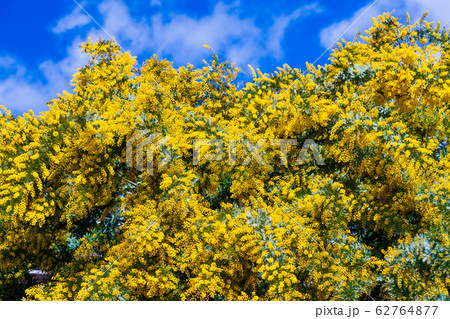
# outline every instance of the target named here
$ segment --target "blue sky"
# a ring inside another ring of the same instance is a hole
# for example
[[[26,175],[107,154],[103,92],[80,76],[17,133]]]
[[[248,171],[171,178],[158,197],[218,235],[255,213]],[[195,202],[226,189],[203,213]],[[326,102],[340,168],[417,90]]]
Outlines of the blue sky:
[[[393,10],[404,22],[406,11],[410,12],[413,19],[419,18],[426,10],[430,11],[428,21],[439,21],[448,27],[450,20],[450,0],[398,0],[358,1],[342,0],[338,1],[322,0],[301,1],[289,0],[268,1],[260,0],[207,1],[121,0],[76,0],[55,0],[51,1],[17,0],[2,3],[0,18],[0,105],[4,105],[18,115],[31,109],[36,113],[47,109],[46,103],[65,90],[71,91],[70,81],[73,74],[86,63],[87,57],[79,52],[79,45],[89,37],[94,40],[101,36],[105,39],[109,37],[102,29],[114,37],[125,50],[138,57],[139,65],[154,54],[174,62],[175,67],[191,63],[198,67],[202,65],[202,60],[211,58],[211,52],[201,45],[208,44],[223,58],[228,58],[242,68],[248,78],[250,74],[247,64],[260,68],[262,72],[271,73],[286,63],[293,67],[305,69],[305,62],[326,64],[330,52],[322,53],[340,37],[351,40],[359,30],[365,30],[370,27],[372,17]],[[87,15],[80,7],[84,8],[91,16]],[[92,16],[102,28],[93,21]]]

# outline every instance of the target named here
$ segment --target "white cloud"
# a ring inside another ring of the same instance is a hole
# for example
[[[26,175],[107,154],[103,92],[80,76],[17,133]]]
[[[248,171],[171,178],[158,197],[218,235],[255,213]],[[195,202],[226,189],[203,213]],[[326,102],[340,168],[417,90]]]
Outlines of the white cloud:
[[[266,44],[268,51],[271,52],[274,57],[278,59],[282,58],[282,54],[281,41],[283,40],[286,29],[290,24],[293,21],[299,18],[299,17],[321,12],[322,10],[317,3],[313,3],[302,7],[296,10],[289,15],[282,15],[275,18],[272,27],[268,30],[268,34]]]
[[[130,51],[134,54],[139,54],[151,47],[151,31],[150,27],[145,20],[139,21],[133,19],[130,15],[128,7],[121,1],[111,0],[106,0],[101,3],[98,8],[103,18],[103,23],[102,27],[112,36],[116,39],[116,40],[125,50]],[[90,30],[89,35],[94,39],[96,38],[100,31],[96,30]],[[105,36],[109,39],[108,35],[103,35]]]
[[[410,11],[411,17],[413,19],[419,19],[426,10],[430,12],[427,18],[427,21],[440,21],[443,26],[447,25],[447,28],[450,21],[450,1],[446,0],[405,0],[405,11]]]
[[[450,1],[446,0],[380,0],[371,7],[371,3],[357,10],[351,17],[332,24],[324,29],[320,33],[320,42],[322,46],[327,48],[336,41],[341,39],[352,40],[358,31],[363,32],[371,27],[372,23],[372,17],[376,17],[385,12],[391,12],[395,9],[394,16],[400,17],[402,22],[405,22],[406,12],[409,12],[413,21],[421,17],[425,11],[430,11],[427,21],[441,21],[441,25],[447,25],[450,21]]]
[[[70,82],[74,73],[81,67],[87,63],[87,56],[81,54],[78,46],[82,39],[77,38],[67,50],[67,57],[58,62],[46,61],[40,64],[39,68],[44,76],[44,81],[37,81],[33,80],[26,70],[24,66],[19,64],[13,59],[9,57],[0,57],[0,68],[8,69],[10,75],[7,78],[0,80],[0,104],[4,105],[8,108],[14,110],[17,115],[32,109],[36,112],[43,111],[47,109],[46,103],[64,91],[71,91]]]
[[[203,17],[198,20],[185,15],[171,15],[169,23],[163,24],[161,15],[154,17],[152,26],[154,30],[153,36],[156,41],[155,49],[163,54],[171,54],[174,60],[180,63],[193,62],[197,61],[208,53],[202,46],[206,43],[219,52],[230,58],[230,60],[239,64],[256,63],[265,53],[265,49],[262,45],[263,39],[263,30],[259,28],[255,25],[253,20],[248,18],[240,19],[237,13],[233,12],[233,7],[218,3],[215,7],[211,15]],[[156,24],[160,27],[155,28]]]
[[[5,106],[16,114],[28,111],[30,109],[37,111],[43,110],[43,107],[47,101],[47,93],[44,86],[39,82],[33,82],[31,78],[27,76],[25,67],[16,63],[16,61],[7,57],[0,57],[0,61],[4,62],[4,61],[8,60],[9,65],[6,67],[10,74],[7,78],[0,80],[0,104]],[[2,62],[0,68],[5,68]]]
[[[57,62],[51,61],[46,61],[40,64],[39,68],[42,72],[48,84],[52,91],[60,93],[64,90],[70,90],[70,81],[74,73],[80,68],[87,64],[88,60],[88,56],[80,51],[79,45],[83,41],[78,37],[67,50],[67,56],[62,60]]]
[[[151,0],[151,6],[160,6],[162,4],[161,1],[162,0]]]
[[[15,68],[16,66],[16,61],[12,58],[8,56],[1,57],[0,55],[0,69],[4,69],[9,70],[7,69]]]
[[[57,24],[52,30],[55,33],[62,33],[75,28],[83,26],[91,22],[91,19],[83,12],[81,12],[81,8],[77,7],[72,12],[61,19],[59,20]]]

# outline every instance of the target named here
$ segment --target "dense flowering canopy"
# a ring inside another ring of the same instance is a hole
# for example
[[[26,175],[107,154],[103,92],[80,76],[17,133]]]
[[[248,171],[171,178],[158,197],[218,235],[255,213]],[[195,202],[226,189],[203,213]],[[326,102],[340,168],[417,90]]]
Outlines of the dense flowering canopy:
[[[110,41],[88,42],[82,46],[92,59],[73,77],[74,93],[64,93],[49,103],[49,110],[36,116],[31,112],[15,117],[5,107],[0,114],[0,299],[61,300],[439,300],[449,299],[450,286],[449,193],[450,42],[446,30],[424,19],[404,25],[387,13],[374,20],[373,27],[353,42],[339,44],[330,57],[330,64],[318,68],[308,64],[305,71],[284,66],[272,75],[253,70],[253,81],[240,88],[235,81],[238,70],[229,61],[221,62],[216,55],[201,70],[189,65],[176,69],[167,61],[153,57],[135,69],[136,59]],[[126,142],[140,132],[157,132],[169,138],[155,154],[153,174],[126,165]],[[227,150],[235,140],[235,162],[226,155],[219,161],[205,155],[216,152],[214,146],[203,146],[199,164],[193,165],[195,139],[221,140]],[[306,139],[313,140],[325,164],[320,166],[312,155],[297,166],[295,162]],[[35,284],[28,271],[37,268],[54,275],[48,283]],[[255,146],[266,165],[254,160],[242,139]],[[280,155],[280,139],[298,140],[287,147],[287,159]],[[170,148],[170,163],[161,166],[164,151]]]

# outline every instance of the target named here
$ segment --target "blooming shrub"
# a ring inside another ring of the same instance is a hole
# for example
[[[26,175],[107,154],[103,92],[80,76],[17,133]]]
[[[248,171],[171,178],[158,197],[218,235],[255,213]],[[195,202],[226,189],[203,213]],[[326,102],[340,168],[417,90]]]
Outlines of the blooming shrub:
[[[85,42],[82,49],[90,55],[90,63],[73,76],[74,93],[65,92],[49,103],[49,110],[37,116],[31,112],[15,117],[4,107],[0,119],[0,299],[43,300],[448,300],[450,291],[449,254],[449,183],[450,163],[448,140],[450,129],[450,42],[446,30],[424,19],[404,25],[387,13],[377,18],[365,37],[338,44],[325,67],[308,65],[305,71],[284,66],[271,75],[253,71],[253,80],[239,88],[235,80],[239,70],[227,61],[221,62],[216,55],[200,70],[190,65],[176,69],[167,61],[152,57],[141,68],[135,68],[136,59],[110,41]],[[170,138],[155,155],[152,174],[126,164],[126,143],[140,132],[158,132]],[[193,165],[194,139],[220,140],[226,149],[245,139],[257,146],[266,166],[254,160],[242,142],[235,145],[235,162],[226,157],[211,160],[215,147],[202,146],[199,165]],[[296,164],[304,140],[313,140],[325,165],[318,165],[311,152]],[[34,285],[28,273],[33,268],[54,274],[50,282]],[[287,159],[280,155],[280,144],[268,142],[284,139],[299,141],[289,146]],[[162,166],[164,149],[171,149],[169,163]]]

